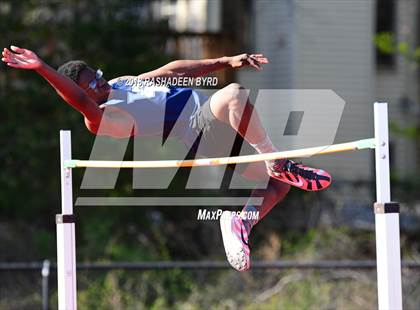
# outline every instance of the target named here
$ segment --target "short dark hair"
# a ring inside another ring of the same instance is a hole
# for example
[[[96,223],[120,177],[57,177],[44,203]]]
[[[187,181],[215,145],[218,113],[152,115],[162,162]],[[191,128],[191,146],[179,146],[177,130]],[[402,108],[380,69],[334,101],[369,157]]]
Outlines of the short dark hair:
[[[88,67],[87,65],[84,61],[78,60],[75,60],[67,62],[66,63],[60,66],[57,70],[59,73],[64,75],[68,77],[77,83],[78,82],[78,78],[81,71]]]

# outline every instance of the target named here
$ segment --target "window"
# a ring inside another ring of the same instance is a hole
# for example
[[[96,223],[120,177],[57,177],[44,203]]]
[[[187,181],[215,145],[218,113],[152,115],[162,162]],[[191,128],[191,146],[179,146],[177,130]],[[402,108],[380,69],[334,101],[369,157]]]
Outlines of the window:
[[[384,32],[395,33],[395,8],[395,0],[376,0],[376,34]],[[378,66],[382,66],[393,67],[395,63],[395,54],[385,54],[381,52],[376,48],[376,61]]]

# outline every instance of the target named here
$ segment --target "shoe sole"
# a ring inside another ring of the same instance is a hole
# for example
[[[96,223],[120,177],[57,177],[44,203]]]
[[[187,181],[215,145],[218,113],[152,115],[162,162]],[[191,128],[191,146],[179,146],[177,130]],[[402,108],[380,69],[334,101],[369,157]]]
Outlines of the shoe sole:
[[[220,220],[220,224],[222,235],[223,242],[226,255],[228,261],[233,268],[239,271],[247,271],[250,267],[250,261],[245,252],[242,246],[242,242],[237,240],[235,234],[232,230],[231,215],[229,211],[224,211],[221,216]]]

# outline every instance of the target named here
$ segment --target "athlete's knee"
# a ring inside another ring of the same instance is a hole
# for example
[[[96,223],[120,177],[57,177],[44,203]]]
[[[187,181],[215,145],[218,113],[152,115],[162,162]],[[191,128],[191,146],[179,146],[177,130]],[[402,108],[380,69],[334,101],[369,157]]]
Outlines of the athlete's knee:
[[[231,83],[224,88],[229,95],[233,98],[238,98],[236,97],[241,96],[248,92],[247,91],[243,86],[238,83]]]
[[[227,89],[231,91],[237,91],[243,89],[245,89],[241,84],[237,83],[231,83],[224,88]]]
[[[243,87],[240,84],[236,83],[232,83],[227,86],[224,89],[226,97],[229,103],[229,106],[235,108],[242,106],[243,106],[247,103],[248,99],[249,92]]]

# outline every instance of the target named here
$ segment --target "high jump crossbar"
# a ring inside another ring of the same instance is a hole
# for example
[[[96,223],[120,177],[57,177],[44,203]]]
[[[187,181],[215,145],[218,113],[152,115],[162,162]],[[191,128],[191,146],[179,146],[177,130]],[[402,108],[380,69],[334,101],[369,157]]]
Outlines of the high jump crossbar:
[[[100,161],[78,160],[72,159],[70,131],[60,131],[60,150],[62,213],[56,216],[57,232],[57,264],[58,286],[58,309],[73,310],[77,309],[76,268],[75,223],[73,212],[72,168],[160,168],[206,166],[210,166],[247,163],[273,159],[305,157],[326,154],[375,148],[376,187],[377,197],[374,205],[375,219],[378,293],[378,309],[402,309],[401,268],[399,222],[399,203],[391,202],[390,189],[389,159],[388,120],[388,109],[386,103],[374,103],[374,113],[375,137],[346,143],[273,153],[217,158],[210,158],[190,160],[132,161]]]
[[[245,155],[241,156],[216,158],[205,158],[189,160],[169,160],[147,161],[109,161],[101,160],[97,161],[93,160],[66,160],[63,165],[68,168],[81,168],[79,167],[90,168],[165,168],[186,167],[211,166],[248,163],[269,160],[289,158],[294,158],[311,157],[317,155],[330,154],[334,153],[367,149],[368,148],[375,148],[375,143],[374,138],[370,138],[351,142],[331,145],[307,148],[303,149],[263,154]]]

